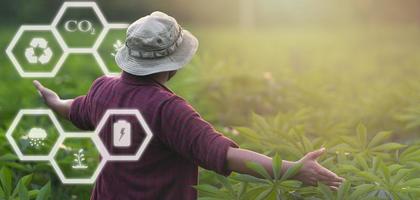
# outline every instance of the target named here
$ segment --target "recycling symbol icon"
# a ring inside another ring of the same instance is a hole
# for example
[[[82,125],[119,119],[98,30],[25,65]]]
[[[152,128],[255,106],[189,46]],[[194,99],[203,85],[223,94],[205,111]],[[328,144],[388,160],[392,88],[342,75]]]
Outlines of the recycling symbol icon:
[[[48,47],[48,41],[43,38],[37,38],[39,37],[35,38],[32,38],[30,45],[25,51],[25,56],[28,62],[32,64],[40,63],[41,64],[47,64],[50,60],[53,54],[52,50]],[[39,56],[36,52],[37,47],[38,48],[42,50],[42,52]]]

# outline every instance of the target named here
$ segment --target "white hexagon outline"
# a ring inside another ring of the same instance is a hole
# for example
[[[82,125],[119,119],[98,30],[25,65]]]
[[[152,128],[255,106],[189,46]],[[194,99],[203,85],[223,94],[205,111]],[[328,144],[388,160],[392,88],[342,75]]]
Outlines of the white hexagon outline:
[[[47,78],[49,77],[53,77],[57,74],[65,60],[68,54],[66,51],[66,46],[61,36],[48,25],[21,25],[20,27],[14,36],[6,49],[6,53],[13,65],[20,75],[22,77],[29,77],[27,78],[36,77],[43,77]],[[13,50],[20,38],[25,31],[50,31],[58,43],[60,47],[63,52],[59,59],[50,72],[26,72],[22,67],[17,59],[13,54]]]
[[[103,60],[98,51],[99,48],[102,43],[111,29],[124,29],[128,28],[129,24],[125,23],[111,23],[106,25],[106,32],[103,32],[98,38],[98,39],[94,45],[93,50],[94,48],[93,54],[101,70],[102,70],[105,75],[110,76],[117,76],[121,73],[117,72],[110,72],[109,68],[108,67]]]
[[[108,109],[103,116],[97,126],[95,130],[95,134],[99,137],[99,133],[102,129],[108,120],[108,118],[112,115],[133,115],[136,117],[144,131],[146,135],[142,143],[137,151],[134,155],[114,155],[110,154],[107,148],[101,149],[99,149],[105,151],[100,155],[106,155],[103,157],[107,160],[112,161],[135,161],[139,160],[144,151],[147,147],[151,140],[153,136],[153,134],[141,113],[138,109]]]
[[[93,2],[64,2],[63,4],[54,18],[51,24],[52,29],[53,29],[59,34],[60,34],[57,28],[58,24],[65,12],[68,8],[91,8],[94,12],[98,18],[103,27],[102,31],[96,39],[92,47],[69,47],[65,42],[65,47],[67,52],[70,53],[94,53],[94,47],[97,42],[99,38],[102,34],[106,34],[107,30],[108,25],[109,26],[107,21],[100,9],[96,3],[96,2],[91,1]]]
[[[66,59],[70,53],[84,53],[93,54],[94,57],[103,73],[104,74],[110,76],[118,76],[120,72],[110,72],[108,68],[100,56],[97,50],[102,42],[109,31],[111,29],[127,28],[130,25],[126,23],[108,23],[106,19],[98,6],[95,2],[64,2],[63,4],[54,18],[51,25],[22,25],[17,32],[6,50],[6,53],[11,60],[14,66],[17,70],[21,77],[26,78],[44,78],[42,77],[48,78],[55,77],[58,72],[61,68]],[[51,31],[58,42],[63,51],[63,54],[56,65],[51,72],[25,72],[16,59],[13,54],[12,51],[21,34],[19,30],[28,28],[32,29],[36,28],[47,29]],[[88,7],[92,8],[98,18],[103,26],[103,29],[96,40],[93,46],[89,48],[69,48],[60,34],[56,27],[61,18],[64,14],[67,8],[71,7]]]
[[[63,184],[92,184],[94,183],[101,172],[107,161],[104,157],[103,153],[103,149],[107,150],[106,149],[99,137],[93,132],[66,132],[64,136],[65,137],[60,138],[60,140],[57,140],[57,148],[56,148],[53,156],[49,161],[51,164],[58,177],[59,177]],[[62,171],[59,166],[55,159],[55,157],[59,149],[58,147],[68,138],[87,138],[91,139],[98,151],[102,158],[91,177],[87,178],[67,178]]]
[[[55,155],[56,150],[60,147],[59,146],[58,140],[59,142],[63,137],[64,139],[64,131],[54,114],[50,109],[21,109],[18,113],[14,119],[7,132],[6,133],[6,138],[9,142],[12,147],[12,148],[18,156],[20,160],[25,161],[50,161]],[[17,144],[12,135],[18,124],[24,115],[47,115],[51,120],[59,135],[48,155],[24,155]]]

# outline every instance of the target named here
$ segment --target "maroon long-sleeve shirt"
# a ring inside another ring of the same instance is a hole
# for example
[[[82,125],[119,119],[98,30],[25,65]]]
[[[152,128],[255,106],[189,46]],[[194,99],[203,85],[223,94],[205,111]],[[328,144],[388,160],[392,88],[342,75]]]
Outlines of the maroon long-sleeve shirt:
[[[231,173],[226,167],[226,155],[229,147],[238,147],[234,142],[218,133],[209,123],[202,119],[198,113],[184,100],[159,83],[150,79],[145,79],[123,72],[121,77],[101,77],[95,81],[87,95],[76,98],[71,106],[69,117],[74,124],[81,129],[88,130],[94,130],[107,109],[138,109],[142,114],[154,135],[151,141],[140,160],[133,162],[108,162],[98,177],[91,196],[91,200],[130,200],[135,199],[150,200],[167,199],[188,200],[197,199],[197,193],[192,186],[196,185],[198,180],[198,166],[226,175]],[[100,137],[110,153],[115,155],[133,153],[137,150],[140,143],[144,137],[144,132],[134,117],[124,117],[131,125],[131,146],[127,148],[115,147],[113,143],[112,131],[113,123],[119,120],[117,116],[113,116],[106,124],[100,133]]]

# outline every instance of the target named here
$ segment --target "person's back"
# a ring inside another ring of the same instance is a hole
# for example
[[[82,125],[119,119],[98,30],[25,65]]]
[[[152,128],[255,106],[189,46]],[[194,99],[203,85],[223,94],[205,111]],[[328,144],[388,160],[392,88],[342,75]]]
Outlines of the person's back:
[[[202,166],[216,171],[223,174],[229,173],[225,168],[226,153],[228,148],[236,146],[233,142],[215,132],[184,100],[172,93],[169,89],[150,78],[143,78],[124,73],[119,78],[103,77],[95,81],[88,94],[75,99],[70,110],[69,118],[76,126],[82,129],[93,130],[97,125],[105,112],[109,109],[136,109],[140,111],[152,131],[154,136],[140,160],[132,162],[108,162],[103,169],[97,180],[92,196],[93,200],[122,199],[135,199],[139,197],[143,199],[196,199],[196,192],[192,186],[197,184],[198,174],[198,165],[194,161],[199,161]],[[131,124],[131,146],[127,148],[114,147],[113,142],[112,125],[122,118],[118,116],[111,116],[100,133],[100,137],[111,155],[134,155],[144,138],[144,131],[134,116],[123,118]],[[208,154],[214,155],[209,159]]]

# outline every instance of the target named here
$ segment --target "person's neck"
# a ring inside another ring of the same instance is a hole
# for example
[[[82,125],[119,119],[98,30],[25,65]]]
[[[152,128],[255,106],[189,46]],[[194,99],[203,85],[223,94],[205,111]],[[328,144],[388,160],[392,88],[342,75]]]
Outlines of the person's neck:
[[[167,82],[168,78],[168,74],[166,73],[158,73],[154,75],[151,78],[159,83],[163,85]]]

